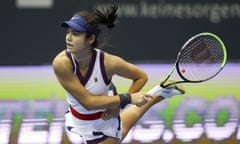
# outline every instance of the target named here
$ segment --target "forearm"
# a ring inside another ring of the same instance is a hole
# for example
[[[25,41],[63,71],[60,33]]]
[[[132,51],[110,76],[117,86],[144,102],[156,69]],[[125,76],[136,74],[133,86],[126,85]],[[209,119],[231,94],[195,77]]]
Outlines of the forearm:
[[[146,83],[148,79],[147,76],[145,76],[139,79],[135,80],[134,79],[128,91],[130,93],[134,93],[139,91],[143,88]]]
[[[119,96],[96,96],[90,95],[92,96],[88,96],[88,98],[83,102],[82,103],[85,108],[89,110],[104,109],[112,107],[118,105],[120,105],[120,100]]]

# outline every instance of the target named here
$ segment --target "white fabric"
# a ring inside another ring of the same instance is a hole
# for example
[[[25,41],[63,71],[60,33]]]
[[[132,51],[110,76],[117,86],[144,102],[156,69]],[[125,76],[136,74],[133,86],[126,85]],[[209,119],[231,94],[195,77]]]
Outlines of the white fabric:
[[[84,120],[80,120],[76,118],[75,118],[70,112],[65,114],[65,128],[68,133],[68,135],[71,135],[71,133],[74,135],[79,135],[79,140],[84,141],[97,139],[102,137],[103,135],[94,135],[93,132],[102,132],[104,135],[117,138],[121,139],[122,135],[122,126],[121,121],[118,120],[118,118],[113,118],[106,121],[105,121],[101,119],[88,121]],[[71,129],[68,129],[68,127],[71,127]],[[120,123],[120,127],[119,125]]]
[[[95,49],[97,52],[96,58],[93,70],[91,75],[85,86],[85,87],[89,93],[90,93],[93,95],[108,95],[108,92],[110,85],[106,85],[103,78],[101,70],[100,61],[100,51],[99,49]],[[74,109],[80,113],[85,114],[91,114],[96,113],[100,111],[104,111],[106,109],[92,110],[88,110],[83,107],[68,91],[67,93],[67,101]],[[73,59],[74,66],[76,66],[76,64]],[[76,71],[74,71],[74,72],[76,76]],[[96,81],[97,78],[97,83]]]
[[[105,134],[103,135],[119,138],[119,140],[122,136],[121,121],[120,121],[116,118],[115,118],[105,121],[101,119],[93,120],[80,120],[76,118],[69,112],[65,114],[65,127],[67,132],[71,132],[67,135],[71,135],[71,133],[74,135],[79,135],[79,140],[83,141],[90,140],[96,139],[102,137],[102,135],[99,136],[93,135],[94,130],[95,131],[100,131]],[[100,55],[101,51],[99,49],[95,49],[97,52],[96,58],[93,70],[90,77],[85,86],[89,93],[93,95],[99,95],[112,96],[113,92],[108,90],[112,84],[110,81],[109,85],[106,85],[101,71],[100,60]],[[105,109],[95,110],[88,110],[83,107],[71,94],[67,92],[67,102],[78,112],[82,114],[92,114],[101,111],[105,111]],[[72,56],[72,60],[75,67],[77,65],[74,61]],[[76,70],[74,70],[75,76],[76,74]],[[69,130],[68,127],[73,127]]]

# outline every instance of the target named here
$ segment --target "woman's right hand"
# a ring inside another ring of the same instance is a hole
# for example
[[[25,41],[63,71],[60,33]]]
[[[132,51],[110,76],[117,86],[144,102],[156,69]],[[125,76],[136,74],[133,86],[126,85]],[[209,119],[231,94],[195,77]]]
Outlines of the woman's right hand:
[[[151,98],[153,97],[148,94],[137,92],[139,93],[132,93],[131,96],[131,100],[132,104],[136,105],[136,106],[140,107],[146,104],[150,98]]]

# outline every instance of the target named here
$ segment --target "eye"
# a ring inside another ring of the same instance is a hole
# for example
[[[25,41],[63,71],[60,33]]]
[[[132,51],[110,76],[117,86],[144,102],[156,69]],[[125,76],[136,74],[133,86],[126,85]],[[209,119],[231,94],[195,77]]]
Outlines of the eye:
[[[66,30],[66,34],[68,34],[72,31],[69,29],[68,29]]]
[[[82,32],[74,31],[72,31],[72,34],[75,36],[80,36],[78,35],[82,34]]]

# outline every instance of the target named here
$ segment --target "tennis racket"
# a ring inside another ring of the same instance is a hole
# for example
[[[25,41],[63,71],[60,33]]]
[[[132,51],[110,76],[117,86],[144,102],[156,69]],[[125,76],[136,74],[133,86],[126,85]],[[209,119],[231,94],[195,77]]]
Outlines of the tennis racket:
[[[161,86],[165,88],[173,86],[180,83],[198,83],[203,82],[209,80],[213,78],[223,69],[225,64],[226,64],[227,58],[227,53],[226,48],[222,40],[216,35],[212,33],[207,32],[203,32],[196,35],[192,37],[187,41],[185,43],[182,47],[178,53],[176,61],[174,65],[169,72],[165,78],[161,83]],[[176,70],[178,75],[180,76],[181,80],[177,81],[169,82],[168,80],[172,75],[175,70]]]

